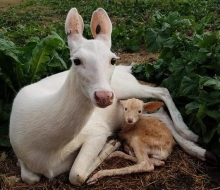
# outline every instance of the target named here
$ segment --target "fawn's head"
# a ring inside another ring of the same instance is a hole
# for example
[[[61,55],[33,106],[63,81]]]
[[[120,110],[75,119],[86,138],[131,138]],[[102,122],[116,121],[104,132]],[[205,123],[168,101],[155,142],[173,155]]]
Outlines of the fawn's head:
[[[110,51],[111,45],[111,39],[112,25],[110,20],[107,14],[104,9],[100,8],[95,11],[92,16],[90,26],[94,39],[88,40],[83,37],[83,31],[84,25],[82,17],[79,14],[76,8],[72,8],[69,12],[66,19],[65,25],[65,29],[68,39],[68,44],[70,51],[70,55],[74,74],[76,77],[81,90],[85,96],[91,100],[96,106],[101,107],[106,107],[112,104],[114,97],[114,92],[112,92],[110,85],[111,79],[114,69],[114,65],[116,62],[117,56]]]
[[[138,99],[132,98],[133,99],[124,100],[120,100],[121,105],[122,104],[124,112],[124,118],[127,124],[133,125],[134,124],[140,119],[140,115],[141,116],[143,111],[152,112],[154,112],[164,105],[162,102],[151,102],[145,103],[142,101]]]

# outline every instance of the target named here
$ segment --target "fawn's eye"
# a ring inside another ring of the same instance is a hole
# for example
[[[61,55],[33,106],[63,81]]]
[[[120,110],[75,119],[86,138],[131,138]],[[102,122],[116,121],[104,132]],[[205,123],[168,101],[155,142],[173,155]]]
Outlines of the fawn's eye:
[[[139,110],[138,113],[141,113],[141,110]]]
[[[77,58],[73,60],[74,64],[77,66],[81,64],[81,63],[80,59]]]
[[[116,58],[112,58],[111,60],[111,64],[114,65],[116,62]]]
[[[127,108],[124,108],[125,111],[127,111]]]

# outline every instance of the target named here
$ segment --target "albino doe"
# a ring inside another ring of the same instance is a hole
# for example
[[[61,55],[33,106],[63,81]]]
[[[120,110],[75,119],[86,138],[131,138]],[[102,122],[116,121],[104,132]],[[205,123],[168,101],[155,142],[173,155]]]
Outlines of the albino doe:
[[[118,169],[104,170],[99,171],[90,178],[86,183],[94,183],[99,179],[105,176],[120,175],[133,173],[144,172],[149,172],[154,170],[154,166],[162,166],[166,163],[164,162],[170,154],[174,145],[174,141],[172,135],[170,131],[163,122],[156,118],[148,116],[143,116],[142,113],[144,111],[150,112],[154,112],[165,104],[161,102],[151,102],[145,103],[138,99],[134,99],[122,100],[120,101],[123,106],[124,114],[124,124],[122,125],[122,129],[119,133],[119,138],[125,141],[134,151],[135,157],[131,155],[126,154],[120,151],[113,152],[108,158],[108,159],[116,156],[136,162],[136,164],[132,166],[127,167]]]
[[[178,143],[190,154],[194,155],[202,160],[206,160],[206,150],[199,147],[192,142],[198,142],[198,136],[188,129],[174,103],[167,89],[163,88],[155,88],[139,84],[131,72],[131,66],[114,66],[117,56],[111,52],[111,40],[112,24],[107,14],[104,9],[100,8],[93,12],[90,26],[94,39],[90,40],[85,39],[82,35],[84,26],[83,21],[77,10],[73,8],[68,13],[65,24],[65,29],[68,39],[68,44],[70,51],[70,58],[73,64],[69,71],[64,72],[50,76],[34,84],[24,87],[17,95],[14,101],[10,121],[10,129],[9,133],[12,146],[21,168],[21,177],[24,182],[31,184],[39,181],[41,175],[51,178],[70,170],[69,179],[72,184],[81,185],[87,178],[109,154],[119,147],[121,143],[116,143],[115,147],[110,143],[106,143],[107,137],[120,127],[122,116],[116,111],[118,110],[117,99],[125,99],[133,97],[140,98],[157,98],[163,100],[167,106],[173,121],[169,119],[166,113],[156,113],[172,126],[172,133],[180,136]]]

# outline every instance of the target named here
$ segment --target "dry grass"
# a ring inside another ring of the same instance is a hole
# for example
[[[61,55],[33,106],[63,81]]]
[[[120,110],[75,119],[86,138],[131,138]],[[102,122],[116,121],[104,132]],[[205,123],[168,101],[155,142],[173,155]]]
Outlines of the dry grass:
[[[133,174],[121,176],[106,177],[102,179],[95,184],[90,186],[84,185],[81,187],[77,187],[70,184],[68,178],[68,172],[52,180],[49,180],[43,177],[40,182],[34,185],[27,185],[20,180],[20,170],[18,166],[16,166],[16,159],[14,154],[11,149],[1,150],[0,155],[4,152],[6,154],[7,158],[0,161],[1,190],[20,190],[24,189],[45,190],[67,190],[71,189],[82,190],[111,190],[115,189],[122,190],[142,190],[146,189],[153,190],[172,190],[176,189],[181,190],[215,190],[220,189],[220,171],[218,167],[208,165],[195,159],[183,152],[179,146],[176,146],[170,157],[168,159],[164,167],[156,168],[152,173]],[[96,170],[124,167],[134,163],[117,158],[113,158],[107,161],[106,161]]]
[[[0,10],[4,10],[4,11],[8,9],[9,7],[19,5],[21,1],[22,0],[0,0]]]
[[[159,54],[155,54],[146,52],[147,51],[143,48],[141,48],[138,53],[133,53],[117,52],[116,55],[121,58],[117,61],[121,64],[125,65],[129,65],[133,62],[138,63],[143,63],[156,61],[158,58]]]

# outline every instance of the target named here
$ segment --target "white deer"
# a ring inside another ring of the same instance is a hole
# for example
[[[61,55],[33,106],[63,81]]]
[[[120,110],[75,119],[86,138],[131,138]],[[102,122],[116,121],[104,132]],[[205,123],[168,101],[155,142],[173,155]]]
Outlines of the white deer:
[[[166,113],[155,113],[155,116],[160,117],[167,125],[171,125],[172,133],[179,137],[178,143],[189,153],[197,157],[202,160],[206,160],[207,151],[197,146],[192,142],[197,142],[198,136],[191,132],[184,123],[180,114],[175,106],[167,89],[163,88],[155,88],[139,84],[136,79],[131,75],[131,66],[114,66],[117,56],[110,51],[111,45],[111,40],[112,24],[106,12],[101,8],[97,9],[93,14],[91,21],[91,31],[95,40],[88,40],[82,37],[83,29],[83,21],[77,10],[73,7],[68,13],[65,24],[65,30],[67,34],[71,60],[73,64],[70,70],[48,77],[34,84],[24,87],[17,95],[14,101],[10,121],[10,140],[14,151],[18,159],[19,164],[21,168],[21,177],[24,182],[31,184],[39,181],[41,175],[52,178],[62,173],[70,170],[69,179],[72,184],[81,185],[108,155],[120,146],[118,142],[114,145],[106,142],[107,137],[119,127],[120,127],[122,116],[118,109],[117,99],[126,99],[131,97],[142,98],[152,97],[163,100],[169,110],[172,120],[170,120]]]

